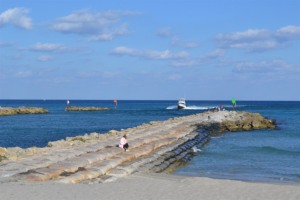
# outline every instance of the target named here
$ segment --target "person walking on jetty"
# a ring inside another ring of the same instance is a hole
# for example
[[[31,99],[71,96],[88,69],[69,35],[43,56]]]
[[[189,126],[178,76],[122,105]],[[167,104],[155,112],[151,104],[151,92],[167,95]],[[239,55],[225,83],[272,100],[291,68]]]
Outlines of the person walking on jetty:
[[[124,149],[124,151],[128,151],[127,150],[129,147],[127,140],[127,138],[126,134],[124,135],[123,136],[120,140],[120,142],[118,146],[119,146],[119,147]]]

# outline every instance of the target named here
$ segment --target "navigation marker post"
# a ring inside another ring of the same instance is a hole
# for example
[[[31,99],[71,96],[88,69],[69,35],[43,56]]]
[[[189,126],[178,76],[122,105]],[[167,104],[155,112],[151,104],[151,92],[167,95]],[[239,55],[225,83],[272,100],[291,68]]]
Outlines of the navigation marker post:
[[[233,97],[231,101],[232,101],[232,109],[234,112],[236,104],[236,101]]]

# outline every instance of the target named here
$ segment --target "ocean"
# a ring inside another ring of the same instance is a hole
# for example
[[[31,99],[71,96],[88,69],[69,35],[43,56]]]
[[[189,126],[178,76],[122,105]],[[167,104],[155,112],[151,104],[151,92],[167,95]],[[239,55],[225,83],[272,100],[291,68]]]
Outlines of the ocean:
[[[174,173],[178,175],[207,177],[248,181],[291,183],[300,183],[300,101],[237,101],[237,110],[241,111],[258,112],[271,119],[275,119],[279,128],[275,130],[259,130],[243,132],[226,133],[219,137],[213,137],[193,158],[188,164],[177,169]],[[187,110],[176,110],[177,101],[165,101],[119,100],[117,109],[115,111],[113,100],[70,100],[70,106],[88,106],[107,107],[112,109],[107,111],[81,112],[65,112],[66,100],[0,100],[0,107],[7,107],[30,106],[46,108],[50,114],[31,115],[0,116],[0,147],[20,147],[25,148],[34,146],[43,148],[48,142],[93,132],[104,133],[110,130],[119,130],[128,128],[152,121],[161,120],[204,112],[221,105],[227,109],[231,109],[231,101],[187,101]]]

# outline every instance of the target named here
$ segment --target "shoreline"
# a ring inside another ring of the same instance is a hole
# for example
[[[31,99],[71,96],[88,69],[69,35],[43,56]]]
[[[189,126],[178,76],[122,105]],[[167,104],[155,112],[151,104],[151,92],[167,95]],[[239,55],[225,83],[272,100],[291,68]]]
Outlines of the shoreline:
[[[298,200],[300,196],[300,185],[282,184],[273,184],[253,182],[248,182],[207,178],[197,177],[188,177],[162,174],[142,173],[138,173],[123,178],[116,181],[103,184],[65,184],[50,182],[27,183],[25,184],[9,182],[4,183],[0,183],[1,193],[1,198],[8,200],[25,199],[38,200],[42,199],[47,200],[80,200],[84,199],[88,200],[99,199],[121,199],[123,198],[135,200],[144,199],[159,199],[163,200],[172,199],[184,199],[189,200],[200,199],[229,200],[238,200],[242,199],[259,200],[280,200],[284,199],[293,200]]]

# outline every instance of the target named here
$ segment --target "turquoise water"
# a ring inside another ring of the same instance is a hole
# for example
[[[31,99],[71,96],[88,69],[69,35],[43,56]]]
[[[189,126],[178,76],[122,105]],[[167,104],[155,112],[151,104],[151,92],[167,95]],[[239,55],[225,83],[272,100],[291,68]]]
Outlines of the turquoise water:
[[[278,126],[278,130],[267,130],[244,132],[226,133],[219,137],[212,138],[210,142],[186,166],[178,169],[175,173],[180,175],[199,176],[217,178],[234,179],[250,181],[259,181],[293,183],[300,183],[300,102],[251,101],[237,101],[237,110],[254,112],[258,112],[269,118],[276,119]],[[4,116],[0,117],[0,147],[12,147],[19,146],[24,148],[34,146],[42,147],[47,145],[48,142],[58,140],[70,136],[82,135],[86,133],[97,132],[104,133],[112,129],[119,130],[135,126],[155,120],[164,120],[173,117],[183,116],[206,111],[209,108],[216,107],[221,104],[229,110],[231,106],[230,101],[187,101],[188,110],[176,110],[176,101],[118,101],[118,106],[117,110],[90,112],[64,112],[66,100],[0,100],[0,106],[4,107],[29,106],[43,107],[49,110],[49,114],[37,115],[28,115]],[[71,105],[78,106],[96,106],[113,108],[113,101],[101,101],[91,100],[89,101],[71,100]]]
[[[252,181],[272,182],[293,183],[300,183],[300,102],[241,102],[239,109],[254,112],[258,112],[270,118],[277,120],[278,130],[262,130],[246,132],[242,132],[226,133],[219,137],[212,138],[209,144],[204,147],[200,153],[198,153],[188,165],[176,170],[175,174],[193,176],[197,176]]]

